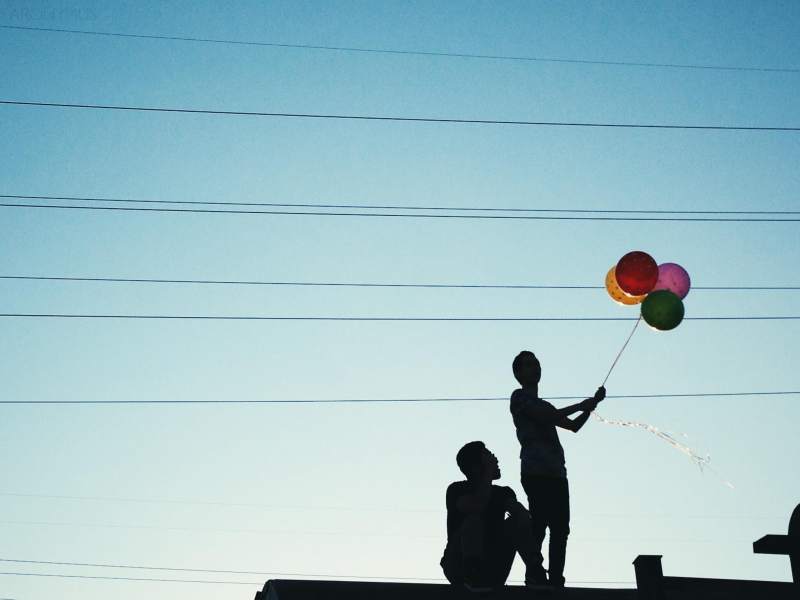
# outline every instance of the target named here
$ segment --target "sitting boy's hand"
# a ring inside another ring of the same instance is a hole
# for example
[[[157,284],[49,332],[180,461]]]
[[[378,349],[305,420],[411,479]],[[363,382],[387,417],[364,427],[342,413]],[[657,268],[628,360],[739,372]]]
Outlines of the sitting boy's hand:
[[[594,395],[594,400],[599,403],[601,401],[606,397],[606,390],[604,386],[600,386],[597,390]]]

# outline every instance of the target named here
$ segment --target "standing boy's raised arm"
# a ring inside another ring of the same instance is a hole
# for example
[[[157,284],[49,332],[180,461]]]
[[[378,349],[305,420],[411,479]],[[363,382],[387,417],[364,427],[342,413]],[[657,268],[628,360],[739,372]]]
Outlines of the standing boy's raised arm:
[[[566,417],[555,424],[558,426],[576,433],[581,429],[597,406],[605,397],[606,391],[602,385],[592,398],[588,398],[579,404],[584,406],[582,414],[574,419]]]
[[[547,404],[540,402],[533,402],[525,403],[522,410],[528,416],[536,421],[548,424],[558,425],[572,414],[581,411],[593,410],[596,403],[591,398],[578,403],[559,409],[557,409]]]

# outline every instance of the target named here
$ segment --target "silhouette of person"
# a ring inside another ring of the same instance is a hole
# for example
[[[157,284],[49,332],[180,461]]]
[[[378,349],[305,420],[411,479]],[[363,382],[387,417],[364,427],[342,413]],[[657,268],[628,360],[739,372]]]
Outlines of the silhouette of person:
[[[533,560],[528,566],[526,583],[533,585],[547,585],[559,588],[564,586],[564,569],[570,516],[568,484],[564,452],[558,437],[556,426],[577,433],[583,426],[598,403],[605,398],[605,387],[600,387],[592,398],[588,398],[579,403],[559,409],[538,397],[538,386],[541,376],[541,364],[531,351],[522,351],[514,359],[512,365],[514,376],[522,387],[511,394],[510,409],[521,449],[521,482],[527,496],[532,522],[533,544]],[[547,527],[550,531],[548,572],[543,567],[542,544]],[[576,412],[582,413],[573,419],[569,417]]]
[[[440,564],[448,581],[455,585],[464,585],[469,591],[484,592],[505,585],[516,553],[519,552],[526,564],[531,560],[532,538],[530,514],[524,506],[517,501],[515,492],[509,487],[493,485],[493,481],[501,477],[497,458],[480,440],[466,443],[457,453],[456,461],[467,480],[450,483],[446,492],[447,524],[447,544]]]

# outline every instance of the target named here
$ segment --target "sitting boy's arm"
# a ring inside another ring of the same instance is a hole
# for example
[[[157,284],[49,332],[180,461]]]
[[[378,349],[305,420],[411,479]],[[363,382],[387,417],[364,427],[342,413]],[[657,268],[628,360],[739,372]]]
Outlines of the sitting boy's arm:
[[[512,518],[515,517],[530,517],[529,512],[526,507],[515,498],[510,498],[507,503],[506,510]]]

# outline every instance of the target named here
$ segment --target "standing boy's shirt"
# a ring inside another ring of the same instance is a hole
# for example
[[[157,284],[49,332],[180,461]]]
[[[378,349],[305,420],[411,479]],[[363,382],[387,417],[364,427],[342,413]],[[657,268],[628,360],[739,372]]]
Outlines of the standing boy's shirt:
[[[555,407],[527,390],[521,388],[513,391],[510,402],[510,409],[516,429],[517,437],[521,445],[521,470],[523,474],[566,478],[565,455],[557,434],[555,423],[557,418]]]

